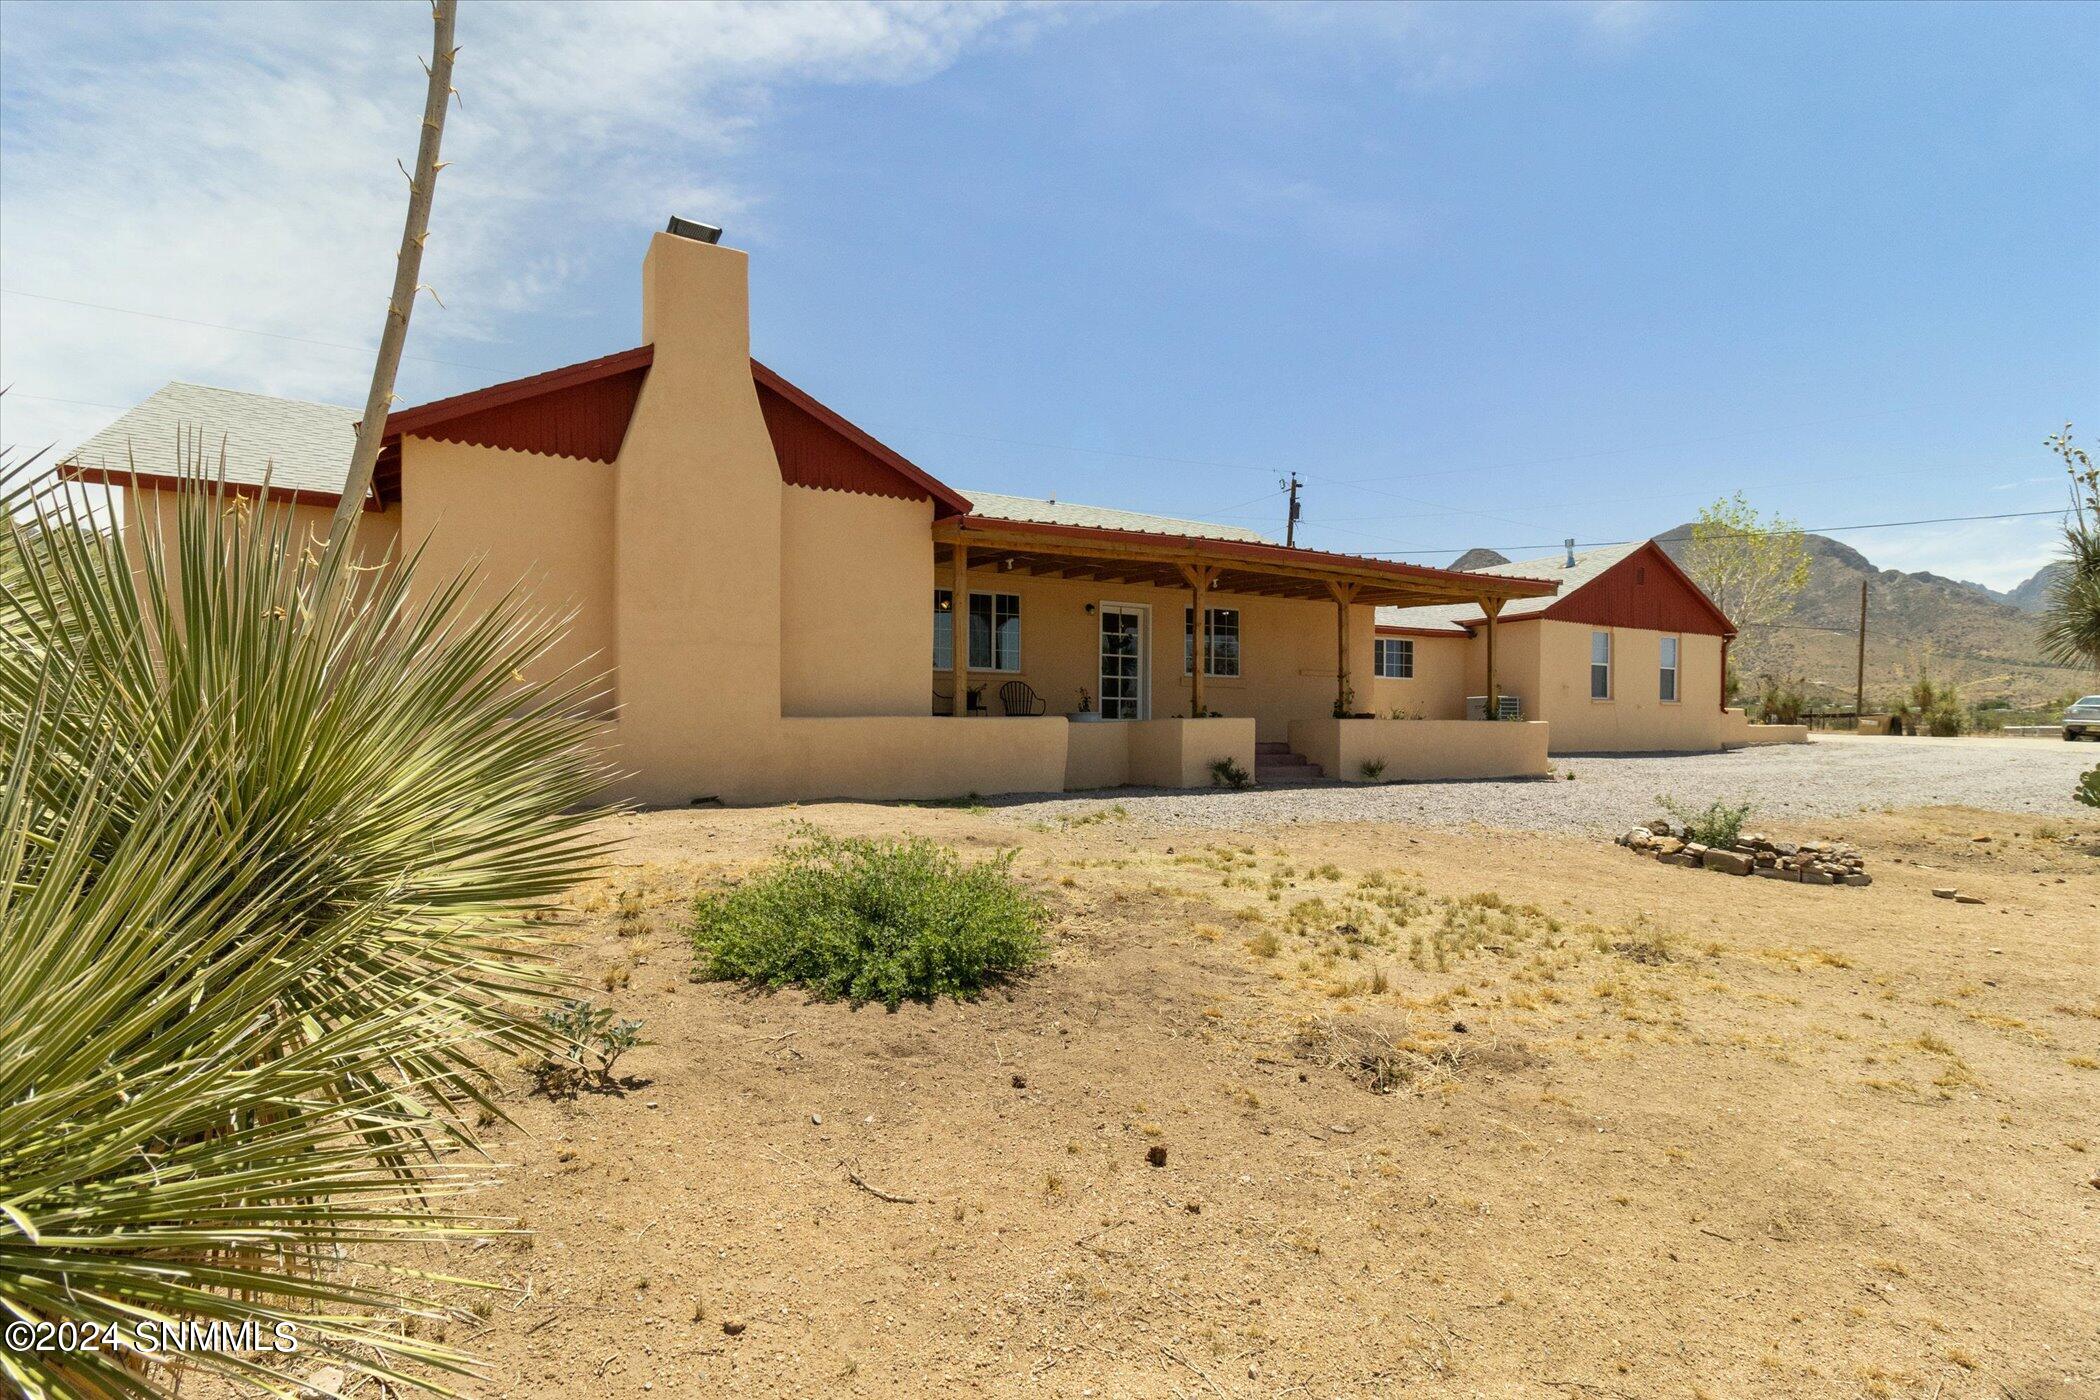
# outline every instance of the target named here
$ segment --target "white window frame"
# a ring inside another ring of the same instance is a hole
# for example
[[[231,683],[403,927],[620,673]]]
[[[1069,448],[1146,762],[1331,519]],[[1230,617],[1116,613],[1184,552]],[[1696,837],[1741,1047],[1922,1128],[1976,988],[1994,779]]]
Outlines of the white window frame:
[[[992,624],[988,634],[990,651],[986,664],[980,664],[973,653],[967,667],[969,671],[1002,674],[1020,674],[1023,669],[1021,660],[1022,638],[1022,595],[974,589],[968,594],[972,607],[979,598],[993,600],[987,605]],[[943,612],[938,605],[942,595],[952,596],[952,589],[938,587],[934,590],[935,630],[932,669],[937,673],[952,672],[952,642],[943,639],[952,637],[952,612]],[[1014,652],[1009,665],[996,665],[998,650],[997,639],[998,599],[1011,599],[1013,606],[1011,617],[1016,624]],[[967,615],[964,620],[966,646],[975,640]],[[945,644],[948,648],[945,658],[942,649]]]
[[[1680,637],[1674,634],[1663,634],[1659,640],[1658,656],[1659,664],[1659,694],[1661,703],[1674,704],[1681,702],[1682,649]]]
[[[1614,699],[1615,639],[1610,629],[1596,629],[1591,632],[1590,669],[1590,699],[1594,702],[1609,702]],[[1600,638],[1604,640],[1604,659],[1600,662],[1597,658],[1597,643]],[[1603,670],[1604,694],[1598,694],[1598,673],[1600,666]]]
[[[1414,639],[1381,637],[1374,640],[1374,676],[1378,678],[1397,679],[1414,679]],[[1388,669],[1387,657],[1389,647],[1393,654],[1401,659],[1395,669]]]
[[[1243,673],[1243,635],[1241,610],[1237,608],[1205,607],[1211,624],[1205,638],[1213,643],[1205,659],[1205,677],[1224,679],[1240,679]],[[1215,641],[1217,637],[1216,618],[1227,613],[1233,616],[1231,633],[1234,644],[1232,651],[1233,670],[1228,671],[1216,670],[1217,652]],[[1184,621],[1183,676],[1188,678],[1195,645],[1193,607],[1184,605]]]

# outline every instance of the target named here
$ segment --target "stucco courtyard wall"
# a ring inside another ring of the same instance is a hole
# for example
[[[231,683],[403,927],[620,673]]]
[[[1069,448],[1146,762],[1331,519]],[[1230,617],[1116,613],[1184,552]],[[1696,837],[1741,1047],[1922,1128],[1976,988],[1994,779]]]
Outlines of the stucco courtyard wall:
[[[1068,722],[1062,716],[1027,719],[965,719],[925,716],[789,718],[778,721],[781,754],[770,780],[748,787],[729,800],[748,802],[802,801],[838,797],[876,800],[917,799],[1059,791],[1066,785]]]
[[[1354,782],[1544,776],[1548,773],[1549,724],[1536,721],[1401,720],[1379,719],[1301,720],[1290,726],[1293,749],[1322,767],[1328,777]],[[1376,780],[1362,773],[1365,762],[1384,764]]]
[[[1784,725],[1780,724],[1752,724],[1743,709],[1731,708],[1723,713],[1722,742],[1728,747],[1797,743],[1807,743],[1809,730],[1805,724]]]
[[[1255,768],[1256,722],[1250,718],[1208,718],[1197,720],[1176,719],[1116,722],[1130,733],[1129,781],[1140,786],[1195,788],[1212,786],[1211,764],[1227,758],[1236,763],[1251,776]]]

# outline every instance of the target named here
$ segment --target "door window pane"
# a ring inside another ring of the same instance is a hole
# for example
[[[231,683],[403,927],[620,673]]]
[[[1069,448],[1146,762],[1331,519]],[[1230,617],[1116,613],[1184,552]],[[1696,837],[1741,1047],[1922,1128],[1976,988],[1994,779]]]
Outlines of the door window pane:
[[[1101,713],[1104,719],[1138,719],[1141,694],[1140,617],[1133,612],[1104,608],[1101,613],[1100,640],[1101,662]]]
[[[952,670],[953,657],[952,608],[952,590],[935,589],[934,597],[933,670],[943,672]]]

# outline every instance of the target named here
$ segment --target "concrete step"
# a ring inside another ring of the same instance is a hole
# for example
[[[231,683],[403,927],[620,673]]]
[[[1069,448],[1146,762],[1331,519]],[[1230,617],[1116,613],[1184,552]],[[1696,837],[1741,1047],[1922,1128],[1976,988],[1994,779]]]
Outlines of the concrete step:
[[[1307,783],[1319,780],[1324,775],[1321,767],[1293,754],[1280,756],[1258,755],[1255,778],[1262,784],[1282,784]]]
[[[1288,741],[1258,741],[1255,746],[1255,750],[1258,756],[1281,755],[1291,755]]]

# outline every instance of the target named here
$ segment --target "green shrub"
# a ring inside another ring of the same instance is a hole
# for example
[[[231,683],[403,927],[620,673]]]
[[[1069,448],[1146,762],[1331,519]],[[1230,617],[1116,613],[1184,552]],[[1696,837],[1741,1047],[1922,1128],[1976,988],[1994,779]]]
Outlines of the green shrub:
[[[1365,759],[1360,765],[1360,773],[1368,781],[1376,782],[1381,778],[1387,766],[1386,760],[1382,759]]]
[[[1763,686],[1756,705],[1757,719],[1767,724],[1797,724],[1806,705],[1804,682],[1798,678],[1781,679],[1768,675],[1763,678]]]
[[[1245,768],[1229,756],[1215,760],[1208,765],[1215,784],[1238,790],[1244,789],[1251,785],[1252,777]]]
[[[2082,804],[2100,809],[2100,765],[2083,775],[2073,795]]]
[[[1716,800],[1703,810],[1692,809],[1667,797],[1658,797],[1661,807],[1683,825],[1687,840],[1708,846],[1726,848],[1735,844],[1753,807],[1748,803],[1732,805]]]
[[[836,837],[808,828],[794,836],[770,867],[736,888],[706,897],[696,906],[693,934],[702,976],[770,986],[800,985],[821,999],[845,998],[856,1005],[879,1000],[893,1010],[905,999],[970,998],[989,984],[1029,969],[1045,955],[1046,909],[1010,874],[1015,851],[969,865],[953,851],[920,838],[900,841]]]

